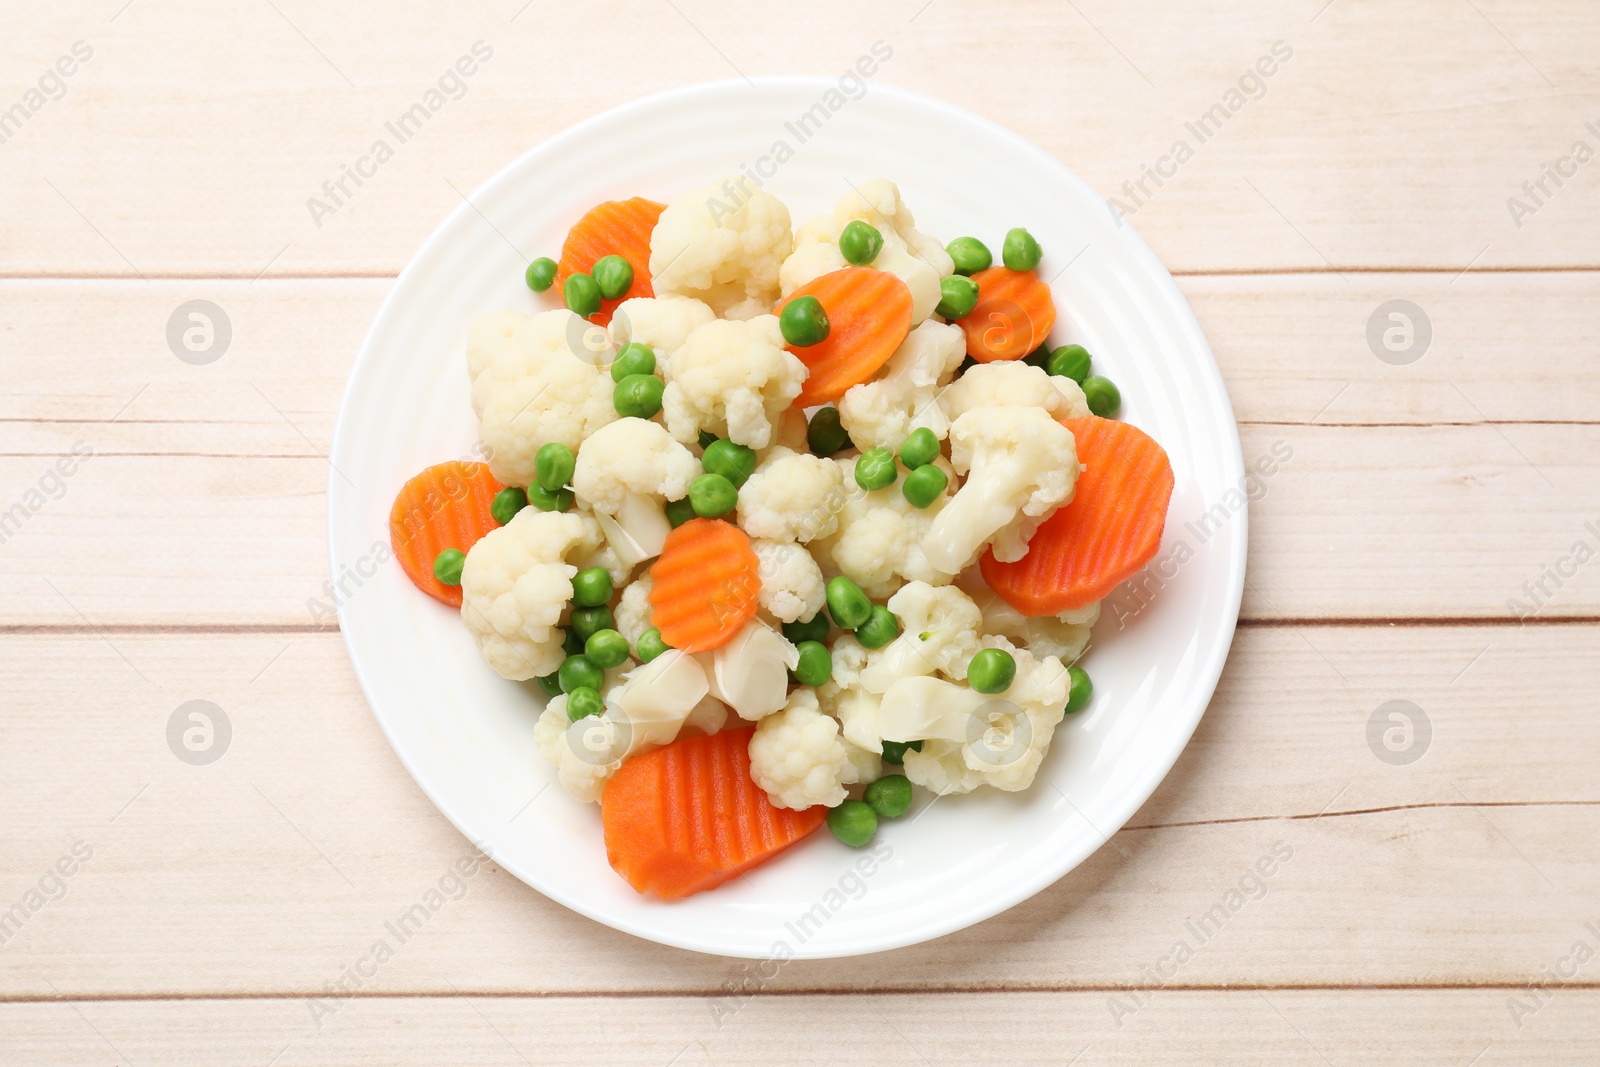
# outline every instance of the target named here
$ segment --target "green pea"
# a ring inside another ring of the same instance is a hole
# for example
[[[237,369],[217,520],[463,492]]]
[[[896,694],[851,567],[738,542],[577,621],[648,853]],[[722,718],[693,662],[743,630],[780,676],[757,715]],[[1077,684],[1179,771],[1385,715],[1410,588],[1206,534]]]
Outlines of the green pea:
[[[564,488],[553,491],[548,491],[536,483],[530,485],[526,491],[529,504],[543,511],[565,512],[571,509],[574,503],[574,495],[572,490]]]
[[[555,261],[547,257],[540,257],[531,261],[526,269],[525,276],[526,283],[531,290],[542,293],[551,287],[558,271],[558,266]]]
[[[988,268],[992,263],[992,253],[982,241],[973,237],[958,237],[947,244],[946,251],[953,259],[955,272],[960,275],[970,275]]]
[[[850,438],[841,425],[839,413],[835,407],[829,406],[820,408],[810,419],[807,430],[807,441],[810,449],[816,456],[829,457],[851,445]]]
[[[902,766],[906,751],[921,751],[923,742],[919,740],[907,742],[899,742],[884,740],[882,744],[882,757],[885,762]]]
[[[852,265],[863,266],[870,264],[877,257],[883,246],[883,236],[879,230],[862,220],[853,220],[845,226],[839,237],[838,246],[843,257]]]
[[[826,603],[833,622],[842,628],[852,630],[864,624],[871,618],[873,605],[870,600],[857,584],[847,577],[840,575],[829,580],[826,587]]]
[[[624,378],[632,374],[654,374],[657,360],[653,349],[643,343],[629,342],[619,351],[610,368],[610,372],[614,382],[619,382]]]
[[[627,640],[616,629],[604,628],[596,631],[586,639],[584,655],[593,665],[604,670],[619,666],[629,658],[630,650]]]
[[[948,477],[942,469],[929,463],[918,467],[907,476],[901,487],[903,496],[915,508],[924,509],[932,505],[944,491],[948,483]]]
[[[591,567],[579,571],[572,579],[573,593],[573,603],[580,607],[591,607],[607,604],[613,594],[613,583],[609,573],[604,567]]]
[[[618,300],[626,294],[634,279],[634,268],[625,258],[615,255],[606,255],[595,262],[590,273],[604,299]]]
[[[554,696],[559,695],[561,691],[558,671],[547,675],[538,677],[537,680],[542,690],[549,696]]]
[[[838,840],[849,846],[859,848],[871,841],[877,827],[877,815],[867,803],[857,800],[847,800],[829,811],[826,820],[830,830]]]
[[[1082,385],[1088,376],[1092,357],[1082,345],[1068,344],[1059,347],[1050,352],[1044,368],[1051,374],[1069,378]]]
[[[541,487],[552,493],[565,487],[570,483],[575,469],[575,456],[571,448],[560,442],[551,442],[540,447],[535,456],[535,468],[537,481]]]
[[[497,493],[491,504],[491,515],[498,524],[503,526],[510,522],[517,512],[528,505],[528,496],[524,490],[514,487],[507,487]]]
[[[796,679],[803,685],[819,687],[826,683],[831,677],[831,655],[828,648],[819,641],[809,640],[798,643],[799,661],[793,673]]]
[[[704,518],[717,518],[734,510],[738,501],[737,490],[731,481],[722,475],[707,473],[695,478],[689,486],[689,496],[695,515]]]
[[[598,692],[604,682],[603,672],[582,654],[567,656],[558,671],[558,678],[561,689],[570,695],[575,689],[586,687]]]
[[[822,342],[829,334],[829,320],[819,300],[809,295],[796,298],[785,304],[780,314],[780,330],[786,343],[798,347],[808,347]]]
[[[708,431],[700,430],[698,433],[698,441],[699,445],[703,450],[719,439],[716,435]]]
[[[900,461],[909,471],[929,463],[940,454],[941,446],[938,438],[930,428],[922,427],[912,432],[902,444],[899,453]]]
[[[676,528],[697,516],[692,501],[687,497],[677,500],[668,502],[665,507],[665,514],[672,528]]]
[[[900,634],[898,619],[884,605],[873,605],[869,619],[855,630],[855,634],[860,644],[867,649],[879,649],[892,641]]]
[[[658,628],[652,627],[640,635],[636,647],[636,656],[641,663],[649,663],[672,647],[665,643],[661,636]]]
[[[909,808],[912,798],[911,783],[906,776],[899,774],[891,774],[878,779],[868,785],[864,792],[864,800],[880,818],[896,818],[904,814]]]
[[[438,553],[433,564],[433,572],[437,580],[448,586],[460,586],[462,570],[465,560],[465,553],[457,549],[449,548]]]
[[[1111,417],[1119,410],[1121,402],[1120,392],[1113,382],[1107,378],[1095,375],[1089,375],[1080,383],[1091,412],[1099,417]]]
[[[857,483],[864,490],[873,491],[885,488],[894,484],[898,476],[894,454],[887,447],[877,447],[859,455],[854,470],[854,476]]]
[[[735,488],[741,487],[753,472],[757,464],[757,457],[754,450],[746,446],[737,444],[729,440],[718,440],[705,449],[701,459],[702,468],[706,473],[720,475],[727,479]]]
[[[584,647],[584,641],[570,625],[562,628],[564,636],[563,647],[565,654],[569,656],[582,654]]]
[[[806,642],[820,642],[826,640],[830,627],[830,622],[825,612],[819,610],[810,620],[784,623],[781,628],[784,637],[796,645]]]
[[[936,313],[948,320],[953,321],[964,318],[972,313],[977,304],[979,292],[977,284],[967,277],[960,275],[952,275],[941,280],[940,285],[941,298],[936,308]]]
[[[976,692],[986,694],[1000,694],[1010,688],[1016,673],[1015,659],[1003,649],[985,648],[975,655],[968,665],[967,678],[970,687]]]
[[[598,691],[588,686],[580,686],[573,689],[568,695],[567,712],[570,721],[575,722],[587,717],[599,715],[603,710],[603,701]]]
[[[1087,672],[1076,666],[1068,667],[1069,679],[1069,695],[1065,710],[1070,714],[1083,710],[1088,704],[1092,696],[1093,688],[1090,677]]]
[[[635,373],[625,376],[617,382],[613,394],[613,404],[618,414],[624,417],[651,418],[661,410],[665,386],[664,381],[652,374]]]
[[[576,273],[568,276],[563,286],[563,299],[567,308],[582,318],[587,318],[599,311],[601,304],[601,291],[593,277],[584,273]]]
[[[1037,240],[1024,228],[1013,228],[1007,232],[1002,245],[1002,261],[1007,268],[1013,271],[1030,271],[1037,267],[1042,257],[1042,250]]]
[[[570,623],[578,638],[585,643],[595,633],[603,629],[614,628],[614,621],[612,613],[605,605],[573,608],[570,617]]]

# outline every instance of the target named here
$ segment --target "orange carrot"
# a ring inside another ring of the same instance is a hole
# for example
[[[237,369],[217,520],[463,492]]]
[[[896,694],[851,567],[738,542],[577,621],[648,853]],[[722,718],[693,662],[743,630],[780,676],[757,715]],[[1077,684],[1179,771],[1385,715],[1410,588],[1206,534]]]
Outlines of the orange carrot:
[[[971,275],[979,290],[978,301],[973,311],[959,322],[965,332],[968,354],[980,362],[1015,360],[1028,355],[1044,343],[1055,323],[1056,313],[1050,289],[1033,271],[1018,272],[1002,266],[995,266]]]
[[[849,387],[868,380],[885,364],[910,331],[912,301],[908,287],[891,272],[864,267],[847,267],[821,276],[797,288],[773,310],[780,315],[784,305],[800,296],[814,296],[821,304],[829,322],[828,338],[810,347],[788,347],[809,369],[810,374],[794,406],[807,407],[836,401]]]
[[[627,260],[634,270],[633,283],[621,299],[602,301],[601,310],[590,319],[601,325],[608,324],[615,307],[625,299],[654,296],[649,268],[651,234],[665,205],[646,199],[636,197],[628,200],[604,202],[591,209],[572,226],[565,239],[552,292],[559,298],[565,281],[570,274],[591,272],[595,261],[607,255],[617,255]]]
[[[498,525],[491,514],[491,503],[503,486],[492,477],[486,464],[452,461],[429,467],[405,483],[395,499],[390,515],[391,546],[405,573],[420,590],[445,603],[458,608],[462,603],[461,588],[440,583],[433,573],[434,558],[444,549],[455,548],[464,552]]]
[[[640,893],[651,892],[665,900],[679,899],[714,887],[761,864],[820,827],[828,810],[821,805],[798,811],[776,807],[751,777],[748,748],[753,726],[684,739],[627,760],[605,786],[600,809],[609,864]]]
[[[1137,427],[1121,422],[1089,416],[1061,421],[1074,434],[1079,462],[1084,465],[1071,502],[1060,508],[1037,529],[1022,560],[1009,563],[996,562],[991,551],[984,554],[979,564],[985,581],[1006,602],[1026,616],[1051,615],[1101,600],[1145,565],[1159,548],[1174,482],[1170,461],[1161,446]]]
[[[667,645],[691,653],[715,649],[730,640],[755,614],[760,587],[759,561],[746,534],[731,522],[695,517],[670,532],[659,557],[650,570],[653,584],[649,595],[651,618]]]

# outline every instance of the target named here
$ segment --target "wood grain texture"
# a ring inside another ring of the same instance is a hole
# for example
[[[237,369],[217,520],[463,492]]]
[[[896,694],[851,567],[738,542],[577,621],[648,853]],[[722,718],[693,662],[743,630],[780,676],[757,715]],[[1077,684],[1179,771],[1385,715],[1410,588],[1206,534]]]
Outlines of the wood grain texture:
[[[1182,973],[1183,983],[1205,986],[1524,983],[1583,930],[1600,884],[1600,795],[1591,770],[1600,756],[1600,730],[1588,696],[1600,683],[1590,627],[1435,627],[1376,632],[1367,628],[1243,629],[1215,700],[1172,776],[1112,842],[1057,885],[989,922],[928,944],[864,959],[795,962],[785,967],[783,988],[1097,987],[1130,984],[1280,841],[1294,856]],[[96,635],[9,638],[0,644],[5,676],[22,681],[1,748],[0,883],[17,897],[80,839],[94,850],[61,899],[44,906],[0,952],[0,996],[315,992],[351,963],[470,847],[407,778],[363,703],[336,634]],[[365,987],[370,992],[712,991],[744,964],[649,945],[563,910],[496,869],[475,879]],[[232,721],[233,743],[221,761],[198,768],[174,760],[163,733],[171,710],[191,698],[215,701]],[[1411,699],[1432,719],[1432,747],[1410,767],[1382,763],[1366,745],[1367,718],[1389,699]],[[552,791],[538,806],[572,802]]]

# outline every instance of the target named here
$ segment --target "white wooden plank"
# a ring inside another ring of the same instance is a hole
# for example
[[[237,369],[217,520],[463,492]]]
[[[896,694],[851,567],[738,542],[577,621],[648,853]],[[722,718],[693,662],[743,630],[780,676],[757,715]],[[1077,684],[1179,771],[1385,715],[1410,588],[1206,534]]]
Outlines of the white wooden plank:
[[[925,945],[866,959],[794,963],[784,967],[781,989],[1121,986],[1132,982],[1241,882],[1275,846],[1293,852],[1181,972],[1187,985],[1524,983],[1582,932],[1600,879],[1600,800],[1592,777],[1600,736],[1588,697],[1597,684],[1591,627],[1328,628],[1303,636],[1285,628],[1242,630],[1220,693],[1170,779],[1110,844],[1055,886],[988,923]],[[5,638],[0,653],[16,692],[0,733],[0,882],[9,908],[81,839],[93,851],[57,899],[38,909],[0,951],[0,991],[10,996],[315,992],[334,980],[469,848],[405,775],[360,698],[336,635],[143,635]],[[477,877],[364,987],[370,992],[716,990],[744,965],[647,944],[565,911],[495,868]],[[231,721],[232,743],[219,762],[192,767],[169,752],[164,731],[174,708],[192,698],[214,701]],[[1367,718],[1390,699],[1414,700],[1432,720],[1432,747],[1409,767],[1382,762],[1367,746]]]
[[[1172,266],[1184,270],[1342,266],[1596,265],[1594,168],[1583,168],[1518,227],[1506,201],[1583,138],[1593,147],[1595,11],[1585,0],[1560,0],[1531,9],[1504,1],[1425,0],[1407,5],[1246,3],[1215,10],[1174,4],[1131,10],[1100,0],[1069,7],[1033,0],[974,20],[957,4],[907,2],[885,7],[826,0],[804,14],[714,0],[638,9],[607,1],[551,14],[480,0],[438,11],[428,4],[321,6],[304,1],[224,7],[192,0],[130,9],[109,23],[99,9],[59,8],[10,28],[0,54],[15,78],[8,103],[79,39],[95,54],[5,146],[9,162],[0,185],[0,270],[15,272],[232,273],[251,278],[262,270],[392,273],[466,192],[527,147],[603,109],[657,90],[712,78],[795,72],[838,75],[878,39],[896,50],[875,80],[945,96],[1017,131],[1078,170],[1108,198],[1158,164],[1175,175],[1147,191],[1133,222]],[[495,51],[466,87],[319,229],[306,205],[479,39]],[[1251,96],[1230,97],[1278,41],[1293,54]],[[1234,110],[1205,143],[1185,126],[1219,103]],[[1161,159],[1182,138],[1195,154],[1175,170]],[[215,41],[250,41],[249,49],[216,49]],[[598,54],[620,58],[594,76]]]
[[[316,1026],[303,1002],[265,1000],[0,1004],[10,1063],[23,1067],[119,1062],[199,1065],[272,1063],[280,1067],[439,1063],[499,1065],[510,1063],[631,1065],[751,1063],[808,1067],[819,1062],[842,1065],[1007,1063],[1093,1066],[1183,1062],[1316,1067],[1350,1063],[1428,1067],[1522,1064],[1587,1067],[1600,1052],[1593,1024],[1600,994],[1591,988],[1560,990],[1518,1030],[1509,1020],[1506,989],[1391,991],[1162,992],[1116,1026],[1103,993],[961,993],[934,995],[751,997],[729,1014],[703,998],[470,999],[352,999]]]

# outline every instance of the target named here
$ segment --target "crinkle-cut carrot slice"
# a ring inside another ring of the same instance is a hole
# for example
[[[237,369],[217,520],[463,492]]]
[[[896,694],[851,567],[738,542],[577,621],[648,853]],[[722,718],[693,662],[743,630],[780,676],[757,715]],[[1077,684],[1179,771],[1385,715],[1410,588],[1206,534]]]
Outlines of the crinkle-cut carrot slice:
[[[1090,415],[1061,421],[1074,434],[1079,462],[1083,465],[1072,500],[1052,514],[1036,531],[1022,560],[999,563],[988,550],[979,561],[985,583],[1010,605],[1027,616],[1052,615],[1101,600],[1145,566],[1159,548],[1174,482],[1170,461],[1161,446],[1136,426]]]
[[[727,642],[755,615],[760,588],[759,561],[746,534],[730,522],[695,517],[669,532],[660,555],[650,570],[652,586],[649,596],[652,621],[668,646],[692,653],[710,650]]]
[[[967,353],[980,362],[1015,360],[1028,355],[1045,342],[1055,323],[1056,313],[1050,288],[1034,271],[1018,272],[1002,266],[995,266],[971,275],[978,288],[978,301],[972,312],[959,322],[966,335]]]
[[[828,809],[821,805],[799,811],[776,807],[751,777],[748,750],[753,726],[682,739],[626,761],[605,786],[600,807],[608,862],[636,890],[670,901],[711,889],[775,856],[822,826]]]
[[[868,380],[885,364],[909,333],[913,300],[905,283],[888,271],[864,267],[847,267],[821,276],[797,288],[773,310],[780,315],[784,305],[804,295],[817,298],[829,321],[829,334],[821,343],[805,347],[787,346],[811,372],[794,406],[807,407],[833,402],[852,386]]]
[[[390,512],[391,546],[405,573],[418,588],[442,602],[458,608],[462,602],[461,588],[440,583],[432,571],[437,553],[451,547],[466,553],[479,539],[499,525],[490,513],[493,500],[504,487],[491,476],[487,464],[452,461],[431,466],[407,481],[398,493]]]
[[[629,298],[655,296],[649,267],[651,235],[666,205],[636,196],[627,200],[602,202],[590,210],[571,227],[564,241],[553,291],[559,299],[566,279],[570,274],[591,272],[595,262],[606,255],[619,255],[633,267],[633,280],[628,291],[619,299],[602,300],[601,309],[589,320],[601,325],[608,325],[617,305]]]

